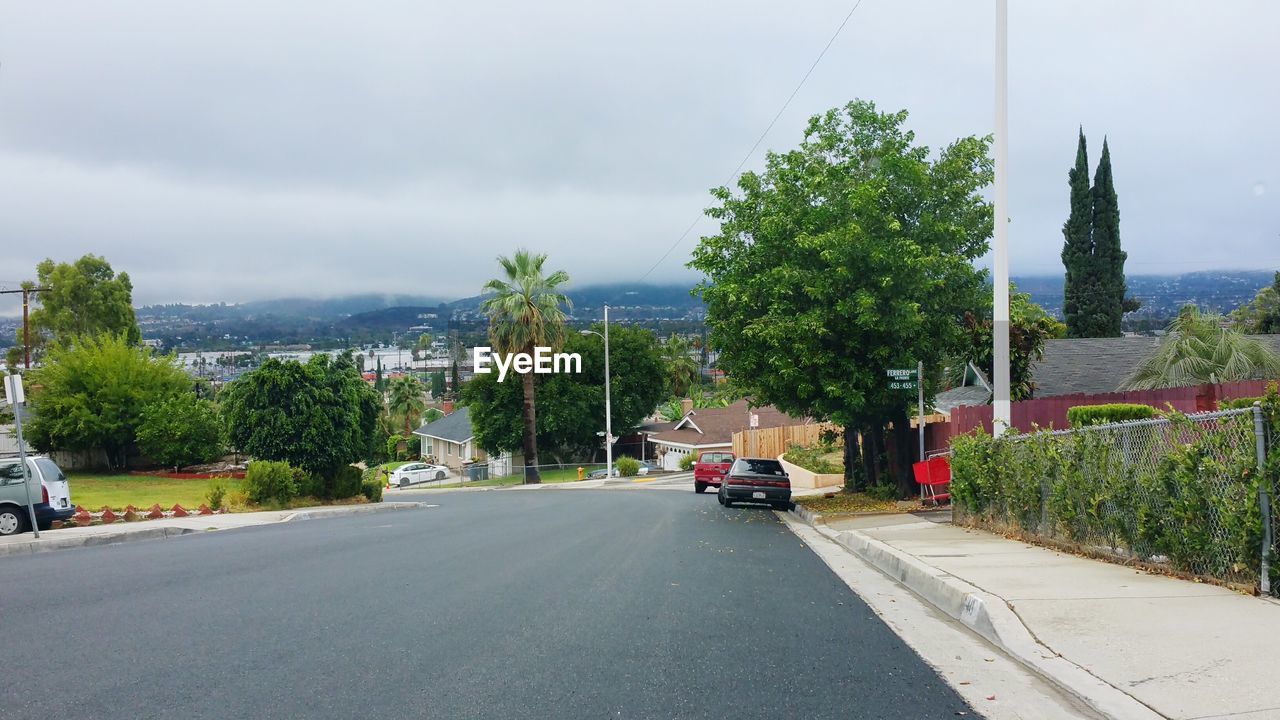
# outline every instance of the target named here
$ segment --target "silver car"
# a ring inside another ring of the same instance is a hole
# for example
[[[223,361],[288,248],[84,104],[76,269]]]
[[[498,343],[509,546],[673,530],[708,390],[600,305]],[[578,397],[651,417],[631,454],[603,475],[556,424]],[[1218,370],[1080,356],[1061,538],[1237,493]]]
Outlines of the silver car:
[[[75,509],[70,498],[68,481],[64,473],[50,458],[43,456],[27,456],[27,467],[31,480],[30,496],[38,528],[43,531],[49,529],[55,520],[66,520],[74,515]],[[0,537],[29,531],[28,495],[19,457],[0,458]]]

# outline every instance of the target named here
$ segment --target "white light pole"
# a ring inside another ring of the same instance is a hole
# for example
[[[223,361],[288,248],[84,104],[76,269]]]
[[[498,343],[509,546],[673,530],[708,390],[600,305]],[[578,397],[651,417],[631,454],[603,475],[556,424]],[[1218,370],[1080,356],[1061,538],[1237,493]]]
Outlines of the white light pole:
[[[611,404],[608,331],[609,326],[608,319],[608,306],[604,305],[604,334],[589,330],[584,330],[580,333],[596,335],[603,338],[605,355],[604,366],[605,414],[606,480],[612,477],[612,452],[613,438],[611,430]]]
[[[1007,0],[996,0],[995,107],[994,160],[994,239],[993,356],[993,434],[998,437],[1011,426],[1009,343],[1010,330],[1008,248],[1008,130],[1007,13]]]
[[[14,413],[14,417],[19,454],[19,460],[22,472],[27,502],[27,508],[29,521],[34,538],[39,539],[40,533],[34,509],[34,501],[32,491],[32,477],[28,463],[22,427],[22,410],[20,406],[25,404],[25,400],[22,376],[15,373],[5,376],[4,381],[5,395]]]

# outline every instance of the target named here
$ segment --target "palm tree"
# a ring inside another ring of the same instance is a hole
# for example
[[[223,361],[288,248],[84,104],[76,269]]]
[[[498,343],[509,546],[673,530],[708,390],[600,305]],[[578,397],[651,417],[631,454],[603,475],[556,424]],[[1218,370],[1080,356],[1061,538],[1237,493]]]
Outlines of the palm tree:
[[[388,406],[392,413],[404,417],[404,436],[408,439],[412,430],[412,424],[420,418],[426,406],[424,395],[425,389],[420,381],[410,376],[404,376],[393,379],[390,384]]]
[[[491,280],[484,285],[483,292],[486,296],[480,307],[490,318],[489,337],[497,353],[533,353],[535,346],[559,346],[563,339],[567,307],[571,309],[571,301],[556,289],[569,280],[568,274],[561,270],[544,276],[545,254],[532,254],[522,248],[509,258],[501,256],[497,258],[503,270],[503,277]],[[525,483],[539,483],[534,375],[523,372],[523,451],[526,465],[530,467],[525,476]]]
[[[1155,353],[1144,361],[1129,375],[1121,386],[1121,390],[1144,390],[1280,376],[1280,356],[1259,342],[1246,336],[1234,329],[1223,327],[1223,319],[1220,315],[1202,314],[1193,305],[1184,308],[1168,328],[1168,334]]]
[[[674,395],[684,397],[689,391],[690,387],[700,379],[700,374],[698,365],[690,355],[691,345],[686,338],[674,334],[668,337],[662,348],[663,359],[667,374],[667,380],[671,391]]]

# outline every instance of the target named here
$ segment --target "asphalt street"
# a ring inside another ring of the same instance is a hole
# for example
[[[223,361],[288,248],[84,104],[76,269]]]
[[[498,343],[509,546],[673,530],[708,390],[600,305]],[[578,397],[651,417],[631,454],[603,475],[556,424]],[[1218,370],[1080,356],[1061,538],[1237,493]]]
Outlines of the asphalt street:
[[[802,543],[765,508],[722,509],[711,494],[626,490],[518,491],[433,494],[439,507],[302,522],[0,559],[0,637],[6,657],[0,677],[0,718],[383,718],[951,718],[977,715]]]

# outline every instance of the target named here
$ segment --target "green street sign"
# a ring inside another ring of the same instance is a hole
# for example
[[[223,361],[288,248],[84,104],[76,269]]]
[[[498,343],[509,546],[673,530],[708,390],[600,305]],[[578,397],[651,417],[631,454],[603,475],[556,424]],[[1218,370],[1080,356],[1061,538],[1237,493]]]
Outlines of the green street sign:
[[[900,381],[915,380],[917,375],[917,368],[910,368],[908,369],[890,369],[886,370],[886,374],[890,379]]]
[[[891,381],[889,384],[889,390],[916,390],[918,387],[918,382],[914,380],[909,380],[905,381]]]

